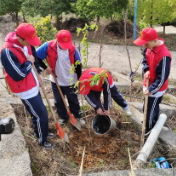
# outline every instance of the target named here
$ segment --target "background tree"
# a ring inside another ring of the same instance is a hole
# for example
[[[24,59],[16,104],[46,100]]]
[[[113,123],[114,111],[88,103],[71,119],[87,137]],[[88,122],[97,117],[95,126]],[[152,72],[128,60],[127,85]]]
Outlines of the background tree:
[[[59,30],[60,23],[61,25],[62,15],[63,13],[67,14],[71,12],[74,12],[74,9],[72,9],[72,4],[76,3],[76,0],[37,0],[39,1],[33,0],[22,0],[24,1],[22,7],[23,11],[28,15],[33,16],[37,14],[39,14],[43,17],[46,17],[48,15],[55,16],[56,18],[56,26]]]
[[[137,19],[139,23],[141,20],[147,24],[151,27],[155,24],[161,24],[164,26],[163,29],[163,34],[165,34],[165,24],[169,22],[172,22],[176,17],[176,13],[175,8],[176,0],[138,0],[137,15]],[[132,4],[134,3],[132,2],[131,2]]]
[[[21,9],[22,2],[19,0],[0,0],[0,15],[4,15],[8,14],[12,16],[12,20],[16,22],[16,25],[20,24],[19,23],[19,21],[18,14]]]
[[[118,13],[122,12],[123,9],[126,9],[127,5],[129,0],[78,0],[76,4],[76,11],[75,13],[81,17],[79,18],[81,18],[87,21],[91,21],[96,17],[102,17],[111,18],[114,13],[118,12]]]

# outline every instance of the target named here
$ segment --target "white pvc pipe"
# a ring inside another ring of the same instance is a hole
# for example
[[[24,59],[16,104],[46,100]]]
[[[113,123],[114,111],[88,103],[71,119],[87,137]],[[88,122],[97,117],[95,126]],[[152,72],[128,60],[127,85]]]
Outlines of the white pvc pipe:
[[[144,164],[147,160],[147,159],[151,152],[155,143],[157,140],[160,133],[165,122],[167,118],[168,117],[164,114],[161,114],[158,119],[157,122],[153,128],[145,143],[136,160],[137,162],[137,164]]]

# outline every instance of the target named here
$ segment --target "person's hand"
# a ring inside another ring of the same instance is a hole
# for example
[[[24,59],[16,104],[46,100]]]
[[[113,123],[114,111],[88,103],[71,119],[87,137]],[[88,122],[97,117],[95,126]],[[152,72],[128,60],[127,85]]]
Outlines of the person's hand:
[[[39,82],[40,87],[43,83],[43,79],[42,75],[39,74],[39,81],[38,79]]]
[[[103,110],[100,108],[96,110],[97,114],[102,115],[104,114]]]
[[[105,115],[109,116],[110,114],[109,110],[105,110],[104,113]]]
[[[53,72],[52,68],[48,66],[46,69],[47,73],[51,74],[52,76],[56,77],[56,76]]]
[[[144,75],[145,80],[146,79],[149,79],[150,73],[150,71],[147,71]]]
[[[33,56],[34,55],[29,55],[26,57],[27,61],[30,61],[33,65],[35,61],[35,60]]]
[[[152,94],[149,92],[150,91],[146,89],[144,93],[146,95],[150,96]]]

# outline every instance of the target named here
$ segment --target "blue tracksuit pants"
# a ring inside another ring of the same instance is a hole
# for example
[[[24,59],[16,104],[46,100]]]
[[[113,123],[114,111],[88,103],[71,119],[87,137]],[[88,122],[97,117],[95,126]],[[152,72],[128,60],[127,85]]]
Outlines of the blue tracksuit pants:
[[[153,128],[157,121],[159,116],[159,104],[161,103],[163,96],[159,97],[148,97],[148,102],[147,115],[146,124],[146,128],[149,130]],[[145,101],[144,99],[143,112],[144,110]]]
[[[95,110],[95,111],[99,108],[101,108],[103,111],[103,107],[100,100],[101,93],[100,91],[96,91],[90,90],[89,94],[85,96],[85,98],[88,102]],[[126,101],[123,97],[119,92],[117,87],[114,85],[111,89],[110,87],[111,96],[117,104],[123,108],[124,109],[128,108],[128,105]],[[109,102],[104,102],[104,104],[106,104]],[[110,99],[109,101],[111,101]]]
[[[39,138],[39,143],[42,142],[42,143],[46,142],[46,139],[48,135],[48,116],[46,108],[43,103],[40,93],[38,93],[38,95],[34,97],[29,99],[23,100],[22,101],[30,115],[31,115],[31,119],[33,123],[34,127],[34,132]]]
[[[74,91],[75,91],[73,87],[67,86],[60,86],[62,92],[64,96],[66,96],[68,101],[70,110],[71,112],[75,117],[76,118],[81,118],[82,111],[81,113],[80,108],[80,107],[79,103],[78,98]],[[68,119],[69,117],[69,116],[66,109],[61,96],[57,87],[56,83],[51,82],[51,84],[54,96],[54,103],[57,110],[57,112],[60,117],[60,118],[64,119]]]

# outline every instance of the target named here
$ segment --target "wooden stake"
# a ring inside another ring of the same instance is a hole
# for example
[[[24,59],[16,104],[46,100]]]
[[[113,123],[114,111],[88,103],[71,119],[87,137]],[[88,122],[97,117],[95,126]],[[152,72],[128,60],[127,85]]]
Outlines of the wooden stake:
[[[68,140],[68,136],[65,132],[59,125],[57,121],[52,107],[49,100],[46,92],[43,86],[41,85],[42,92],[44,93],[46,99],[51,112],[53,118],[55,122],[55,124],[57,128],[58,132],[57,133],[61,138],[67,142],[70,142]],[[37,71],[33,63],[33,66],[32,66],[39,81],[39,79],[40,79]]]
[[[83,151],[81,164],[78,176],[82,176],[83,169],[83,165],[85,152],[85,146]]]
[[[145,95],[145,100],[144,104],[145,102],[144,111],[143,124],[142,129],[141,142],[140,147],[141,149],[144,143],[144,139],[146,124],[147,113],[148,101],[148,95]],[[147,79],[147,83],[146,90],[148,90],[149,83],[149,79]]]

